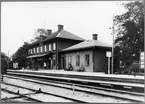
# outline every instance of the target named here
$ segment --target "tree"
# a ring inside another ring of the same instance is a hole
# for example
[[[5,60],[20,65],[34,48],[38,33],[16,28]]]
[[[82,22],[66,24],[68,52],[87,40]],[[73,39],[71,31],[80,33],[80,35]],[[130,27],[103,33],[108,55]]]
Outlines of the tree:
[[[3,52],[1,52],[1,58],[8,59],[8,56]]]
[[[115,20],[114,20],[117,32],[117,37],[114,44],[115,44],[115,49],[114,53],[115,58],[120,60],[123,61],[124,66],[127,67],[132,63],[135,61],[139,61],[139,55],[141,51],[144,51],[144,10],[144,6],[142,1],[137,1],[133,2],[130,2],[126,4],[123,4],[124,6],[127,10],[127,12],[121,15],[119,15],[115,16]],[[116,60],[114,63],[115,64],[117,64]]]
[[[12,55],[13,61],[14,62],[18,62],[19,67],[22,68],[20,67],[25,67],[26,59],[26,58],[28,55],[29,43],[28,42],[24,42],[23,46],[22,46]]]
[[[10,60],[10,58],[3,52],[1,52],[1,58],[3,58],[6,62],[7,60],[7,64]]]
[[[9,61],[10,63],[10,58],[3,52],[1,52],[1,71],[4,71],[1,73],[6,73],[7,68],[9,68],[9,63],[10,65]]]
[[[33,41],[38,41],[36,40],[40,41],[41,40],[41,36],[46,37],[47,35],[47,30],[42,28],[41,29],[37,29],[34,34],[34,39],[30,40]]]

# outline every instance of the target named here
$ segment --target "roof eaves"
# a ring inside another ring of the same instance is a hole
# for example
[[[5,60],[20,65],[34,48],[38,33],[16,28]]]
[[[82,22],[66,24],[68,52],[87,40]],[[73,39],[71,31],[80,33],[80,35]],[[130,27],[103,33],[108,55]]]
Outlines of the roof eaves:
[[[67,49],[67,48],[63,50],[62,51],[62,52],[66,52],[70,51],[79,50],[85,49],[98,47],[102,48],[106,48],[111,49],[112,47],[99,46],[93,45],[91,46],[83,47],[79,48]]]

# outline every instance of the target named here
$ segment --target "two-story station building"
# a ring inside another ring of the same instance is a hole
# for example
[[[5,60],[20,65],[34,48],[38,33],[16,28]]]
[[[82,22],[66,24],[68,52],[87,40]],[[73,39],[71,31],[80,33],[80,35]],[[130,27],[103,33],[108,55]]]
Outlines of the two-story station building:
[[[40,40],[38,40],[34,42],[29,45],[28,58],[27,56],[28,61],[28,65],[31,67],[35,67],[42,68],[46,67],[48,69],[60,69],[61,67],[61,53],[60,55],[61,50],[62,50],[76,44],[81,42],[85,40],[84,39],[63,29],[63,25],[58,25],[58,29],[57,31],[52,33],[52,30],[47,29],[47,36],[41,36]]]
[[[92,40],[88,40],[84,41],[72,46],[62,50],[61,61],[62,59],[61,64],[62,68],[66,69],[64,68],[66,67],[67,68],[69,63],[71,63],[72,67],[73,65],[73,70],[76,71],[79,67],[83,66],[85,68],[85,72],[107,72],[106,63],[107,62],[106,51],[111,51],[111,45],[109,45],[105,43],[98,40],[97,39],[97,34],[93,34],[93,38]]]

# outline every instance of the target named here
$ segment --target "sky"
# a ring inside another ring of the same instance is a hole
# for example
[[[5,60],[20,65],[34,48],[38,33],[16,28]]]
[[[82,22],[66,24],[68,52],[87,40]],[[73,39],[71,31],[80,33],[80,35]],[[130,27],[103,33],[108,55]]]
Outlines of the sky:
[[[57,25],[59,24],[64,25],[64,30],[68,31],[81,37],[87,40],[93,39],[92,38],[92,34],[98,34],[98,40],[102,41],[109,44],[112,44],[112,36],[111,34],[112,30],[108,28],[112,27],[113,21],[113,16],[121,14],[125,12],[127,12],[126,11],[122,5],[119,5],[123,2],[121,1],[61,1],[54,2],[50,1],[48,2],[2,2],[1,5],[1,51],[10,56],[15,53],[18,49],[20,47],[25,43],[23,42],[30,42],[30,40],[34,38],[35,30],[39,28],[52,29],[52,33],[53,32],[57,31]]]

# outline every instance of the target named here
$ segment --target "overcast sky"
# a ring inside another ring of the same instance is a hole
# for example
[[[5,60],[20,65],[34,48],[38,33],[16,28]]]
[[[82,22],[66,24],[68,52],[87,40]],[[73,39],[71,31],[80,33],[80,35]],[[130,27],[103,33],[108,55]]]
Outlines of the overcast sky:
[[[53,32],[57,30],[57,25],[60,24],[64,25],[64,30],[68,31],[77,35],[87,40],[92,39],[92,34],[96,33],[97,35],[98,33],[98,40],[105,42],[109,44],[112,44],[112,35],[110,35],[112,31],[112,30],[108,29],[112,26],[112,22],[113,14],[115,15],[124,13],[126,10],[120,4],[123,2],[119,1],[80,1],[74,2],[76,1],[67,2],[63,1],[59,2],[54,2],[50,1],[52,2],[2,2],[1,5],[1,51],[7,54],[9,53],[10,57],[14,52],[16,52],[19,47],[23,45],[23,43],[28,41],[29,42],[32,38],[33,40],[35,30],[39,28],[52,29],[52,33]]]

